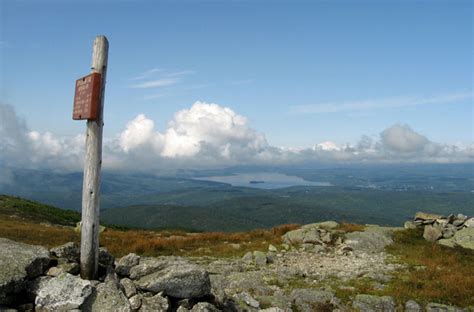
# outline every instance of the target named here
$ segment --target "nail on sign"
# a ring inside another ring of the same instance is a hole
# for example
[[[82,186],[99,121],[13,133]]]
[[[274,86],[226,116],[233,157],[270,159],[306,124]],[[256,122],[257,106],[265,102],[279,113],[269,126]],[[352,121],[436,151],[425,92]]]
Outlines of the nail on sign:
[[[93,73],[81,78],[76,81],[74,101],[73,114],[73,120],[82,120],[86,119],[91,120],[95,120],[98,118],[98,114],[100,102],[101,80],[101,74],[97,73]]]

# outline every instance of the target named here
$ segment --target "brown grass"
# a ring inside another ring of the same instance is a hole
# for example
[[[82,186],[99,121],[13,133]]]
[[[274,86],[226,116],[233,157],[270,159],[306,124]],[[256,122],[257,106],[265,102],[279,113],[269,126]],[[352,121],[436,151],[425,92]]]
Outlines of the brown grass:
[[[365,227],[365,226],[357,224],[343,222],[341,223],[340,223],[337,229],[343,231],[347,233],[352,232],[360,231],[364,231]]]
[[[298,225],[290,224],[278,226],[268,230],[255,230],[247,232],[228,233],[222,232],[188,233],[181,231],[166,231],[158,232],[142,230],[134,230],[122,231],[109,228],[101,234],[100,241],[101,246],[107,247],[110,252],[117,257],[133,252],[138,254],[151,256],[168,255],[197,256],[210,256],[225,257],[240,256],[249,251],[267,249],[269,244],[277,245],[281,243],[281,236],[288,231],[297,228]],[[80,236],[70,227],[61,227],[24,221],[13,218],[1,218],[0,223],[0,236],[25,243],[45,246],[49,248],[71,241],[79,242]],[[239,244],[240,248],[236,249],[232,244]]]
[[[395,232],[395,243],[387,248],[389,252],[399,257],[400,261],[409,265],[408,271],[400,274],[394,280],[386,291],[386,292],[395,297],[403,300],[414,299],[423,302],[435,302],[465,306],[474,305],[474,252],[464,249],[455,249],[427,242],[422,237],[422,232],[419,230],[407,230]]]

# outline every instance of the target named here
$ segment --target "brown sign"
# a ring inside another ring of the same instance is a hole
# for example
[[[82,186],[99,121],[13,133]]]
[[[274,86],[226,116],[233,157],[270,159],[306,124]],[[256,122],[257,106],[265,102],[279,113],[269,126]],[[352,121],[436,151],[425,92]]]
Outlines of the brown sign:
[[[81,78],[76,81],[74,102],[73,113],[73,119],[76,120],[84,120],[82,119],[94,120],[98,118],[99,107],[100,103],[101,83],[101,73],[93,73]]]

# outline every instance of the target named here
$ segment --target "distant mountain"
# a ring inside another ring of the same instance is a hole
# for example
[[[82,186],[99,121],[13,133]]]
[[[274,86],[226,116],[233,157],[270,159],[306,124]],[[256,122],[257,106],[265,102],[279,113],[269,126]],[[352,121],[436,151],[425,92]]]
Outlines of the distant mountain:
[[[27,200],[21,198],[4,195],[0,195],[0,217],[5,218],[13,218],[37,223],[40,222],[45,222],[58,225],[74,226],[80,221],[81,217],[78,212],[61,209],[33,201]]]

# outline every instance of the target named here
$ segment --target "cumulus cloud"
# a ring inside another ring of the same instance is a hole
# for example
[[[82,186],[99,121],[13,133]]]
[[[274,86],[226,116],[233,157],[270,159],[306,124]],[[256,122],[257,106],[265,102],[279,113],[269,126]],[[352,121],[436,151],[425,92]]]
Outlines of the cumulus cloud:
[[[263,134],[251,128],[246,118],[227,107],[205,102],[196,102],[189,108],[178,111],[162,132],[158,130],[151,116],[140,114],[128,122],[122,131],[112,138],[104,138],[103,167],[110,169],[149,170],[167,168],[189,168],[210,167],[247,164],[266,165],[320,163],[379,163],[422,162],[441,163],[474,161],[474,144],[466,146],[443,144],[433,142],[407,125],[396,124],[382,131],[379,137],[362,136],[359,141],[352,144],[339,145],[331,141],[325,141],[308,148],[275,147],[270,145]],[[85,135],[65,138],[56,136],[48,132],[42,133],[30,130],[22,119],[18,117],[12,106],[0,104],[0,166],[18,166],[36,168],[50,168],[72,170],[80,170],[84,155]]]
[[[168,161],[172,159],[185,159],[192,163],[199,164],[204,159],[220,165],[224,162],[235,163],[242,161],[253,160],[257,161],[260,153],[264,152],[268,145],[264,136],[249,127],[246,118],[237,114],[229,108],[197,101],[191,108],[178,111],[168,125],[167,129],[162,133],[155,130],[155,125],[152,120],[141,114],[128,123],[124,131],[119,135],[118,144],[123,152],[127,154],[133,154],[135,158],[139,154],[152,154],[158,159],[163,159]]]
[[[29,130],[24,120],[18,117],[12,105],[0,104],[0,144],[0,166],[42,167],[56,168],[61,169],[76,170],[80,168],[82,163],[83,148],[85,139],[83,135],[79,135],[72,138],[59,138],[48,132],[42,133]]]
[[[388,149],[393,151],[406,153],[407,152],[416,152],[422,150],[430,141],[424,136],[417,133],[413,130],[407,125],[396,124],[386,129],[381,133],[381,137],[382,143]]]

